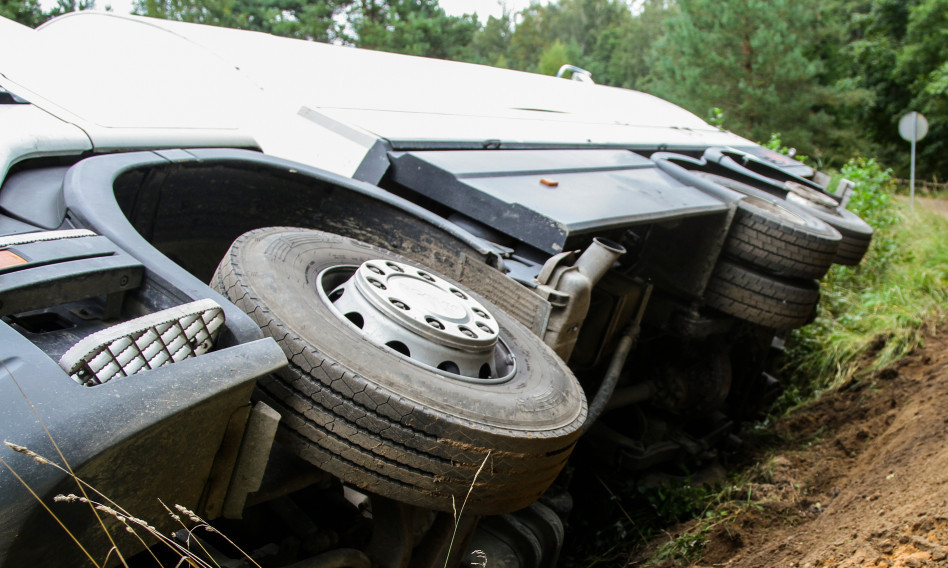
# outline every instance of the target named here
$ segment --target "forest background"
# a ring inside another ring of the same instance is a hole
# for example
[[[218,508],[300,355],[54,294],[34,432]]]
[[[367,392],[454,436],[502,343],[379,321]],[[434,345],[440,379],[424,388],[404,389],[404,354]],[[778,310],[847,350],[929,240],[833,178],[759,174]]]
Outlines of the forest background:
[[[783,145],[794,147],[818,168],[837,168],[854,156],[873,156],[907,178],[909,145],[897,135],[897,119],[910,109],[924,113],[930,124],[929,136],[918,146],[917,177],[948,181],[948,162],[940,159],[948,148],[948,0],[561,0],[479,20],[476,15],[448,16],[436,0],[135,0],[134,14],[261,31],[277,35],[436,58],[456,60],[553,75],[565,62],[589,70],[597,83],[646,91],[681,105],[711,123],[766,144],[776,132]],[[45,11],[38,0],[0,0],[0,14],[33,27],[58,14],[93,7],[95,0],[59,0],[54,8]]]

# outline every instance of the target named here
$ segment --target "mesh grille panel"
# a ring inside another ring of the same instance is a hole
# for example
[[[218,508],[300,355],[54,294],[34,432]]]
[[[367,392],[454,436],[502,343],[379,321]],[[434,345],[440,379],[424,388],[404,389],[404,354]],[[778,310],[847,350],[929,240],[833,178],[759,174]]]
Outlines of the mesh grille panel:
[[[60,360],[59,364],[75,381],[87,386],[102,384],[114,378],[131,375],[205,353],[211,349],[224,320],[223,309],[214,300],[200,300],[191,303],[154,313],[119,324],[86,337],[67,351]]]

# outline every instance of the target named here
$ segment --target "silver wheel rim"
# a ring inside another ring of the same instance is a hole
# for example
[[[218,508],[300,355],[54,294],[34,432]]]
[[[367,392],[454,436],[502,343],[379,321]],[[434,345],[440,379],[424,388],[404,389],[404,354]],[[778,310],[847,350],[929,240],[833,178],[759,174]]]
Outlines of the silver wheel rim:
[[[491,313],[467,292],[438,276],[408,264],[385,259],[374,259],[357,266],[336,266],[324,270],[316,277],[319,297],[337,317],[358,330],[365,340],[417,365],[447,378],[480,384],[498,384],[509,380],[516,374],[516,359],[499,334],[499,325]]]

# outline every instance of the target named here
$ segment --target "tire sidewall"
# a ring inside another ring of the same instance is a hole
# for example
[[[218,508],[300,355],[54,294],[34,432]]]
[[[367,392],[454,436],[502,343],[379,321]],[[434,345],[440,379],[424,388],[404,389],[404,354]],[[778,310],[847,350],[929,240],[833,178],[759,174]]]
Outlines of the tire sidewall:
[[[836,230],[815,214],[813,208],[805,208],[782,198],[739,181],[715,174],[701,173],[702,178],[743,195],[756,198],[766,202],[775,207],[783,209],[799,218],[802,222],[790,222],[785,218],[765,209],[755,206],[752,201],[742,199],[738,201],[738,207],[744,209],[748,214],[761,216],[779,224],[790,226],[810,234],[834,240],[839,240],[840,236]]]
[[[841,208],[832,213],[816,209],[812,211],[813,215],[819,218],[839,231],[843,235],[867,240],[871,238],[874,232],[871,226],[857,215],[846,209]]]
[[[496,429],[518,431],[551,431],[573,426],[585,414],[585,399],[576,379],[561,360],[534,335],[489,302],[473,294],[493,315],[500,327],[500,334],[516,360],[518,370],[510,380],[499,384],[478,384],[451,378],[417,365],[388,348],[368,342],[357,327],[342,318],[318,297],[316,277],[325,269],[342,266],[357,266],[366,260],[387,259],[418,266],[413,262],[398,255],[358,241],[318,231],[280,228],[259,230],[244,235],[237,260],[247,274],[254,274],[247,286],[285,329],[346,370],[380,387],[392,396],[410,399],[420,407],[463,421]]]

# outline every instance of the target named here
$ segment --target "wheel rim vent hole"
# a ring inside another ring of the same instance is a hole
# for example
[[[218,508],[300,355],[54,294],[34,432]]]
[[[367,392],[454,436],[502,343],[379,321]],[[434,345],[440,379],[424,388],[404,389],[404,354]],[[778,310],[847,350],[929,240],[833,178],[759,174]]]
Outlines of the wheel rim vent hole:
[[[346,319],[347,319],[353,324],[360,329],[363,329],[365,324],[363,316],[357,312],[350,312],[345,314]]]
[[[411,352],[407,345],[399,341],[391,341],[387,343],[386,342],[386,346],[407,357],[411,357]]]
[[[459,367],[455,362],[449,361],[444,361],[436,367],[441,371],[458,375],[461,373]],[[480,368],[478,374],[478,378],[484,380],[491,379],[493,375],[490,365],[485,363]]]
[[[460,369],[458,365],[454,362],[450,361],[441,362],[437,367],[439,370],[457,375],[461,374],[460,373]]]

